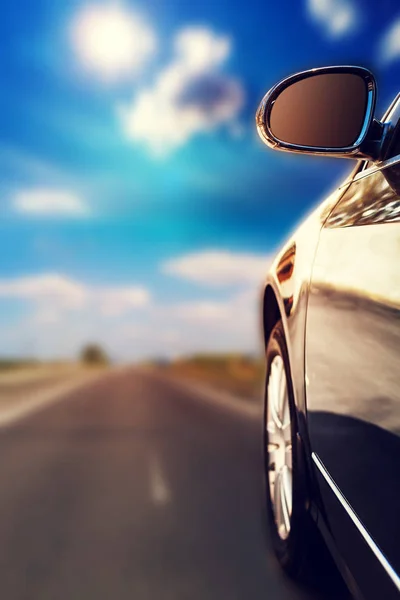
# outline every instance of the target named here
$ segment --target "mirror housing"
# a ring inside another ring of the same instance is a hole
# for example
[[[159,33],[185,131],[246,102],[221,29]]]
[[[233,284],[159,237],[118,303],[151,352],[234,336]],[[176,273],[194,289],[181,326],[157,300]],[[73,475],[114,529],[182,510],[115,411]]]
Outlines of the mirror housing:
[[[269,146],[275,149],[291,152],[350,158],[367,158],[379,161],[386,127],[374,119],[374,113],[376,101],[376,84],[373,74],[365,68],[349,66],[336,66],[314,69],[298,73],[282,80],[265,95],[258,109],[256,116],[257,130],[262,140]]]

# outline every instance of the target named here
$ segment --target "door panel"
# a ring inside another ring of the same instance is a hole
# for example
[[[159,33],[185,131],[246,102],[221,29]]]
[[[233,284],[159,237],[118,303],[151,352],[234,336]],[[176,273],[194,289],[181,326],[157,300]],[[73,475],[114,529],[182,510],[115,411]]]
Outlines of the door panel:
[[[352,184],[326,222],[322,231],[313,269],[307,318],[306,355],[307,389],[307,405],[312,449],[318,456],[350,506],[393,568],[400,574],[400,250],[400,198],[391,188],[383,174],[378,172]],[[351,547],[343,543],[342,521],[332,511],[328,516],[329,525],[343,555],[358,571],[360,558]],[[326,503],[332,503],[329,486],[320,486]],[[381,568],[382,577],[386,577],[388,569]]]

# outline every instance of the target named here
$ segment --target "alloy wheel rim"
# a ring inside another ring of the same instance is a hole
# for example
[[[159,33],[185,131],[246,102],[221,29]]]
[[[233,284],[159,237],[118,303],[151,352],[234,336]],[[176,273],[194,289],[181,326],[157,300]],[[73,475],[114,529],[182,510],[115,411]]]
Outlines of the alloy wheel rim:
[[[286,374],[283,359],[277,354],[271,362],[267,391],[267,409],[266,414],[268,473],[268,479],[271,502],[278,533],[281,539],[286,539],[290,533],[292,509],[292,454],[291,421]]]

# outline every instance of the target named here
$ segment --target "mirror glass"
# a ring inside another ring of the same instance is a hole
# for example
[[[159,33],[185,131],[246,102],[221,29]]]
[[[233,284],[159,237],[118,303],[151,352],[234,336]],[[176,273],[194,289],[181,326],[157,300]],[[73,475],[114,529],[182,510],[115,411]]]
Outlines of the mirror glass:
[[[275,100],[270,113],[270,129],[273,135],[280,141],[293,144],[318,148],[343,148],[353,145],[360,135],[366,116],[368,91],[366,82],[361,76],[351,73],[328,73],[309,76],[290,85],[281,92]]]

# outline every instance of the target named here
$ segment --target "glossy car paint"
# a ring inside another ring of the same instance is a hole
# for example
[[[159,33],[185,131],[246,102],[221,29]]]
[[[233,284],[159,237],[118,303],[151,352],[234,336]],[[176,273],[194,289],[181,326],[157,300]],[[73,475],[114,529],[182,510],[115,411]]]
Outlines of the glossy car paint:
[[[396,180],[400,175],[398,164],[388,173],[378,172],[336,190],[307,220],[287,243],[277,257],[267,278],[264,296],[264,331],[266,342],[275,318],[282,318],[286,335],[301,437],[310,475],[310,510],[322,530],[355,597],[392,599],[399,597],[400,550],[400,460],[400,198],[389,185],[386,177]],[[398,104],[387,118],[396,124],[400,108]],[[365,167],[361,162],[351,176]],[[398,154],[400,149],[393,147],[392,155]]]

